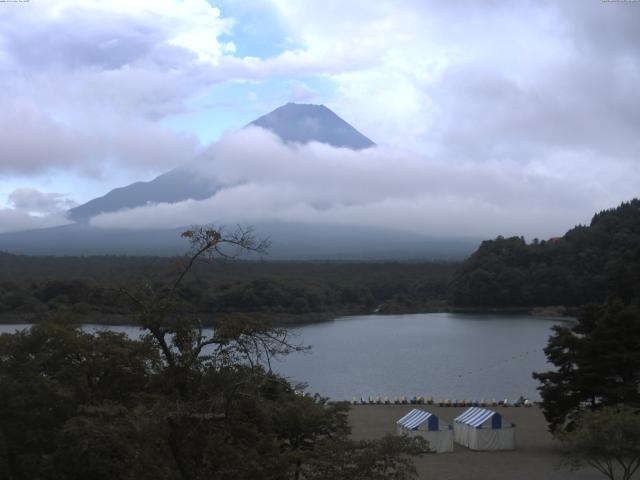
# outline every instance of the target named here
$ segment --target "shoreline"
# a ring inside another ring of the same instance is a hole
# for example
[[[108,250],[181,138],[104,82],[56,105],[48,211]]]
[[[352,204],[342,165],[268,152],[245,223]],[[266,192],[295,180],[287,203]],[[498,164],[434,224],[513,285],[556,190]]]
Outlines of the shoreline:
[[[578,313],[578,308],[561,306],[541,307],[464,307],[442,306],[431,308],[426,305],[421,308],[407,308],[390,311],[386,310],[381,311],[380,307],[373,310],[347,309],[315,312],[299,313],[251,312],[231,312],[208,314],[193,314],[201,318],[203,327],[210,327],[217,321],[225,317],[249,317],[267,322],[277,327],[294,327],[329,322],[345,317],[374,315],[379,316],[389,316],[440,313],[487,315],[518,315],[557,319],[564,321],[575,320]],[[19,325],[35,324],[54,319],[60,315],[67,315],[69,323],[81,325],[90,324],[112,326],[128,326],[135,325],[135,314],[90,312],[85,314],[74,312],[48,312],[44,313],[28,312],[22,313],[6,312],[0,314],[0,325],[14,324]]]

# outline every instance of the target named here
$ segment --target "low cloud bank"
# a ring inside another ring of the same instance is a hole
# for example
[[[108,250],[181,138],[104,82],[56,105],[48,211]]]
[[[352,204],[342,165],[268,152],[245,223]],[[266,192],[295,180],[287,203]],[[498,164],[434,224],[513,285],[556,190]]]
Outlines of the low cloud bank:
[[[251,128],[230,134],[209,148],[192,168],[195,175],[206,177],[223,186],[217,194],[206,200],[153,205],[96,216],[91,222],[95,226],[106,228],[162,228],[204,223],[234,224],[273,220],[322,224],[339,224],[387,227],[440,237],[490,237],[500,234],[543,238],[561,234],[575,224],[588,222],[595,211],[612,206],[635,195],[640,176],[632,164],[601,165],[586,152],[581,155],[560,150],[547,152],[546,157],[524,163],[508,160],[487,160],[462,163],[391,149],[373,148],[358,152],[315,143],[304,145],[284,145],[277,137],[259,128]]]
[[[71,223],[66,216],[66,210],[76,205],[72,200],[68,199],[66,195],[53,192],[42,192],[36,189],[24,187],[15,189],[8,197],[9,208],[0,208],[0,233],[45,228],[63,225]]]

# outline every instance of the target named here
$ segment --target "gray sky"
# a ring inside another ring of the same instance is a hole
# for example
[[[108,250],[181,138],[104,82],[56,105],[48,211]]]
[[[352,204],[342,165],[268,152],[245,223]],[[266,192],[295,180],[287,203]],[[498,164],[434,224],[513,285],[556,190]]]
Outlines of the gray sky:
[[[541,237],[559,235],[576,223],[588,222],[593,213],[640,194],[640,28],[640,2],[564,1],[348,1],[242,0],[217,2],[160,0],[118,1],[51,0],[0,5],[0,231],[59,224],[64,209],[136,180],[148,180],[178,164],[189,164],[229,186],[222,194],[202,202],[155,206],[96,218],[96,226],[162,225],[269,218],[386,226],[432,234],[490,237],[502,233]],[[353,153],[315,144],[291,150],[263,131],[231,133],[256,117],[288,101],[323,103],[381,146],[376,150]]]

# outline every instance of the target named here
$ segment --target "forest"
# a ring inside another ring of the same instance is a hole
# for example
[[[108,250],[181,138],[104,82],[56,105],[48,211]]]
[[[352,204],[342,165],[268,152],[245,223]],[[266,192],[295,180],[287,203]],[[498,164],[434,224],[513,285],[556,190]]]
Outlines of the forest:
[[[463,263],[426,261],[420,262],[313,262],[259,261],[215,259],[195,265],[191,276],[181,286],[181,293],[189,302],[193,313],[209,324],[217,317],[233,313],[248,313],[279,324],[302,323],[334,318],[338,315],[380,313],[406,313],[474,309],[519,309],[525,312],[535,307],[556,306],[568,307],[568,313],[577,313],[580,307],[590,303],[600,303],[613,294],[625,302],[640,296],[640,200],[635,199],[616,208],[596,213],[589,226],[577,225],[562,237],[528,242],[522,237],[498,238],[482,242],[477,251]],[[0,321],[5,323],[36,322],[61,315],[80,323],[129,323],[133,309],[129,299],[121,294],[122,287],[139,283],[158,284],[171,277],[183,259],[179,257],[94,256],[86,257],[40,257],[0,253]]]
[[[455,274],[451,285],[450,297],[453,305],[483,307],[512,307],[561,306],[577,307],[591,303],[600,303],[612,295],[618,296],[624,303],[640,297],[640,200],[635,199],[618,207],[597,213],[588,226],[579,225],[569,231],[562,237],[542,241],[535,239],[528,244],[523,237],[499,238],[483,242],[475,253],[461,265]]]
[[[195,265],[192,274],[181,286],[181,293],[189,302],[193,314],[200,316],[206,324],[219,316],[231,313],[251,313],[277,323],[301,323],[333,318],[338,315],[373,313],[410,313],[443,309],[447,302],[448,286],[458,264],[442,262],[320,262],[245,261],[241,258],[235,261],[216,259]],[[0,253],[0,321],[5,323],[36,322],[59,315],[73,318],[79,323],[129,323],[132,312],[130,301],[121,291],[122,287],[139,283],[160,284],[173,275],[183,258],[108,256],[74,257],[37,257]]]

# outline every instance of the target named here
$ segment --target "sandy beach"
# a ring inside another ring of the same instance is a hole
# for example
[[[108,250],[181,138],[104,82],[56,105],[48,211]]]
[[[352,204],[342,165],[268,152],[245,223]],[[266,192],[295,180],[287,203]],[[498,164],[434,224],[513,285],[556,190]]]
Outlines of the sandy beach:
[[[454,443],[454,453],[428,454],[416,459],[416,464],[420,479],[451,480],[562,480],[595,480],[605,478],[598,472],[591,469],[574,472],[557,468],[561,458],[558,451],[558,445],[547,431],[547,426],[541,411],[538,407],[525,408],[497,407],[493,409],[501,413],[505,419],[516,424],[516,437],[517,447],[515,451],[493,452],[476,452]],[[395,431],[395,421],[413,408],[420,408],[430,411],[449,423],[466,408],[459,407],[443,407],[428,405],[357,405],[352,407],[350,414],[353,439],[374,439]]]

